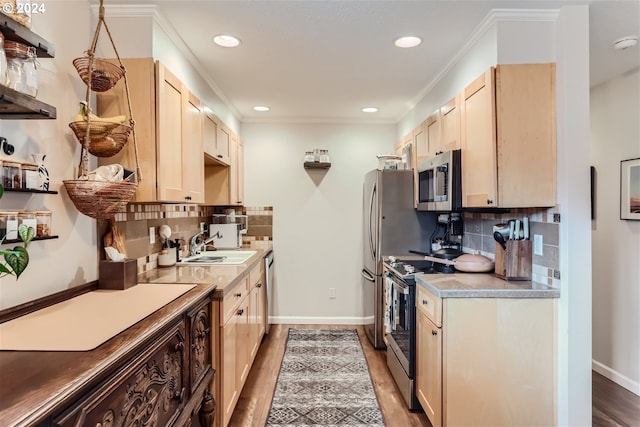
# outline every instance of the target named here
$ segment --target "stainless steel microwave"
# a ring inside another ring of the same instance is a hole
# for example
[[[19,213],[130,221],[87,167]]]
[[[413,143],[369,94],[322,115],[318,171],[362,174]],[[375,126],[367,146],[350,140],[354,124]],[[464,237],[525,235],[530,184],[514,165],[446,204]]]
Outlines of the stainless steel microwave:
[[[418,202],[417,209],[423,211],[454,211],[462,208],[461,161],[461,152],[460,149],[441,153],[430,158],[419,161],[417,166],[418,170]]]

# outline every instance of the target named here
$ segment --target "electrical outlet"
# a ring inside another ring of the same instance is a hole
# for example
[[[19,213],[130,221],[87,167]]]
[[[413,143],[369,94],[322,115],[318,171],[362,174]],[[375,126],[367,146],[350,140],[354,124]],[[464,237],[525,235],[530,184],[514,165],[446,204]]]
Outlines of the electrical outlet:
[[[155,242],[155,227],[149,227],[149,244],[154,244]]]
[[[334,288],[329,288],[329,298],[331,299],[335,299],[336,297],[336,289]]]
[[[543,236],[538,234],[534,234],[533,245],[533,250],[535,255],[543,256]]]

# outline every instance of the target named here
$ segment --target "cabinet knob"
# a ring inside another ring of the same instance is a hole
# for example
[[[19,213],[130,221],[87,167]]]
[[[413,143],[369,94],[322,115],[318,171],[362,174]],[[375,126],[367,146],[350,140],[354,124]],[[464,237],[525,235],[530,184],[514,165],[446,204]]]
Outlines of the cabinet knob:
[[[261,284],[260,282],[256,284],[257,289],[258,288],[261,288],[262,286],[262,282]]]
[[[242,316],[244,312],[244,309],[240,309],[237,311],[237,315],[239,316]]]
[[[242,295],[243,294],[239,292],[240,293],[233,294],[237,297],[240,298]]]
[[[432,330],[432,335],[434,335],[434,336],[438,334],[438,331],[436,330]]]
[[[428,300],[424,299],[422,301],[423,306],[424,305],[428,305]]]
[[[491,205],[495,202],[493,200],[489,199],[487,199],[487,204]]]
[[[181,403],[185,400],[184,399],[186,393],[186,389],[187,388],[183,387],[179,390],[176,390],[174,393],[173,398],[177,400]]]
[[[185,196],[185,200],[192,200],[192,197],[190,196]]]
[[[223,158],[223,155],[219,154],[216,156],[221,159]]]
[[[182,352],[184,348],[184,342],[180,341],[175,346],[175,351],[180,352]]]

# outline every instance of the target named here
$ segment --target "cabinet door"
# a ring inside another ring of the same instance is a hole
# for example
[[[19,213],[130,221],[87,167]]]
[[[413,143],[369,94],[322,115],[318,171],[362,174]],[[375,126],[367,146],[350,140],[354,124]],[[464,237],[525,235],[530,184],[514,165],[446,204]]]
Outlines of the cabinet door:
[[[415,156],[417,161],[427,157],[429,152],[428,147],[428,143],[425,130],[426,128],[426,121],[417,126],[413,131],[413,146],[415,149]]]
[[[461,138],[461,109],[460,104],[461,102],[460,95],[456,95],[456,96],[440,108],[441,128],[441,151],[449,151],[458,149],[462,147]]]
[[[251,326],[249,321],[249,317],[251,312],[250,304],[251,304],[250,294],[242,303],[237,313],[236,346],[236,383],[240,393],[250,369],[250,354],[252,346],[250,341],[251,333]]]
[[[184,201],[183,178],[182,171],[185,161],[182,148],[183,126],[183,93],[184,89],[181,81],[158,62],[157,67],[157,126],[158,130],[157,153],[158,172],[156,177],[157,185],[158,199],[162,201]]]
[[[230,158],[229,181],[230,204],[239,205],[243,203],[244,192],[243,171],[243,161],[244,157],[243,146],[239,138],[235,133],[231,132],[230,135]]]
[[[238,316],[232,316],[221,330],[221,362],[222,372],[215,373],[219,376],[219,381],[221,381],[221,388],[222,396],[218,398],[221,402],[223,426],[227,425],[235,407],[236,402],[240,392],[240,387],[236,380],[236,367],[237,363],[236,356],[238,343],[237,340],[237,324]]]
[[[417,310],[416,347],[416,392],[418,399],[422,406],[433,427],[441,427],[443,423],[442,420],[442,397],[443,393],[442,384],[442,329],[437,327],[421,310]]]
[[[207,299],[205,303],[195,310],[187,315],[190,334],[190,346],[189,350],[191,394],[193,394],[212,364],[211,349],[211,332],[212,320],[210,314],[210,300]]]
[[[496,156],[495,100],[494,79],[494,69],[490,68],[464,89],[463,125],[464,145],[462,151],[462,175],[463,207],[492,207],[497,206],[497,179]]]
[[[437,154],[442,151],[441,142],[441,128],[440,111],[438,110],[429,116],[425,121],[426,157],[431,157]]]
[[[221,124],[220,120],[212,113],[208,112],[204,114],[203,139],[203,145],[204,153],[214,159],[218,162],[227,165],[229,164],[229,138],[218,138],[219,133],[218,129]]]
[[[204,165],[202,141],[202,136],[203,116],[201,103],[194,95],[183,89],[183,115],[182,154],[183,162],[182,164],[183,200],[188,202],[197,203],[204,203]]]
[[[497,144],[498,203],[500,207],[547,207],[556,205],[556,152],[555,65],[551,63],[545,64],[510,64],[497,66],[495,73],[496,90]]]

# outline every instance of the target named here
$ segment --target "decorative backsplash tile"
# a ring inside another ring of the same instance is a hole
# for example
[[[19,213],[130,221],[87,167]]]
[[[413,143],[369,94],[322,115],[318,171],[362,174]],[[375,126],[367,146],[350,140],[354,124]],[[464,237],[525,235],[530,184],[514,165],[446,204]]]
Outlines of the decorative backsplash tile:
[[[533,235],[541,235],[543,240],[543,256],[533,254],[532,263],[532,280],[549,285],[555,288],[560,288],[559,253],[559,239],[560,215],[555,207],[548,209],[514,209],[507,213],[500,214],[492,213],[463,213],[463,219],[464,233],[462,242],[463,250],[467,252],[479,251],[483,255],[494,259],[496,243],[493,237],[493,226],[499,223],[505,223],[510,219],[521,219],[527,215],[530,220],[530,237],[533,241]]]
[[[158,235],[154,244],[149,244],[149,227],[155,227],[156,232],[161,225],[167,224],[172,230],[171,240],[180,239],[184,242],[182,248],[186,248],[191,237],[199,232],[201,221],[208,225],[211,221],[211,216],[215,214],[228,214],[230,210],[236,215],[246,215],[248,220],[248,227],[247,234],[243,235],[243,243],[272,240],[273,232],[273,208],[269,206],[251,207],[226,207],[185,204],[140,204],[132,203],[127,206],[125,211],[118,213],[115,217],[116,225],[124,235],[128,258],[137,260],[138,274],[158,267],[158,255],[162,249],[162,243]],[[103,237],[107,230],[108,221],[98,221],[98,235]],[[99,239],[100,250],[104,259],[102,239]]]

